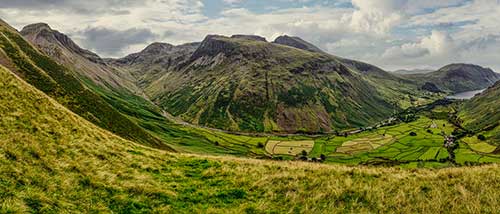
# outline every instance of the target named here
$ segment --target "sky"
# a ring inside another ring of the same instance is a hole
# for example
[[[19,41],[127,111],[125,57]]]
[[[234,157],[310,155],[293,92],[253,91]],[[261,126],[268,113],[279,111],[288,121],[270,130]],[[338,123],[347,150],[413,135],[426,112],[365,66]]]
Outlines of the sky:
[[[164,42],[174,44],[201,41],[208,34],[232,35],[237,34],[252,34],[264,36],[270,41],[281,35],[298,36],[333,55],[364,61],[388,70],[405,69],[436,69],[450,63],[460,62],[478,64],[500,72],[500,0],[86,0],[0,0],[0,18],[6,21],[19,30],[25,25],[40,22],[48,23],[52,28],[68,35],[82,47],[93,51],[104,57],[120,57],[139,51],[152,42]]]

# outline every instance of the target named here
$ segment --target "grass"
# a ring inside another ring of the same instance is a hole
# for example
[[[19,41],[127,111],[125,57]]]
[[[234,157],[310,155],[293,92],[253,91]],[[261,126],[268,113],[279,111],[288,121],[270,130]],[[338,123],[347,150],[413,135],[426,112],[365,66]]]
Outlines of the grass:
[[[500,168],[496,165],[440,169],[416,169],[410,170],[398,168],[356,167],[295,162],[281,162],[244,159],[232,157],[173,154],[135,144],[98,127],[68,110],[57,102],[16,77],[4,69],[0,68],[0,107],[0,213],[225,213],[374,213],[385,212],[404,213],[493,213],[500,209],[497,200],[500,196]]]

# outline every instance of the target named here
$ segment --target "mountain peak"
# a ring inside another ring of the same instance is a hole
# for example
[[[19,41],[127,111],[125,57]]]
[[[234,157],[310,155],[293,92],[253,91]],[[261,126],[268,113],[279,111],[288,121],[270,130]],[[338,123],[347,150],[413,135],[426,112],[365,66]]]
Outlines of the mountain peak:
[[[451,63],[453,64],[449,64],[439,69],[440,70],[449,70],[466,69],[483,70],[490,70],[493,72],[490,68],[486,68],[478,65],[473,64],[461,63]]]
[[[324,53],[322,50],[310,43],[298,37],[297,37],[285,35],[277,37],[273,43],[289,46],[308,51],[313,52]]]
[[[231,52],[237,48],[237,44],[233,43],[235,42],[230,42],[231,38],[225,36],[217,35],[207,35],[203,41],[201,43],[199,47],[194,53],[191,59],[195,59],[200,57],[204,55],[213,56],[214,56],[222,52],[226,53],[230,53]]]
[[[473,74],[481,75],[494,76],[500,79],[500,74],[494,72],[492,69],[473,64],[459,63],[454,63],[445,66],[441,68],[437,71],[434,73],[438,73],[443,72],[452,75],[458,74],[463,75],[467,74],[468,75],[475,75]]]
[[[76,44],[71,38],[64,34],[58,31],[51,28],[48,24],[44,23],[37,23],[25,26],[20,32],[23,37],[35,44],[40,48],[44,50],[47,54],[57,58],[62,56],[62,49],[66,49],[69,51],[82,56],[95,63],[104,64],[104,62],[99,56],[94,53],[87,50],[83,49]]]
[[[149,45],[143,50],[140,52],[143,53],[158,54],[162,53],[166,51],[169,51],[176,46],[173,45],[168,43],[155,42]]]
[[[51,27],[48,24],[44,23],[33,23],[35,24],[30,24],[24,27],[23,27],[22,31],[26,32],[27,31],[43,30],[45,29],[50,30],[52,31]]]

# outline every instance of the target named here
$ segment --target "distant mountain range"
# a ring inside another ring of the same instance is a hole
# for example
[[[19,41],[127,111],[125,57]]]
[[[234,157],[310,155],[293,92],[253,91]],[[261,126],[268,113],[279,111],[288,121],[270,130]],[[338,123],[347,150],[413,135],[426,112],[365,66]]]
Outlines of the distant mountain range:
[[[436,70],[430,69],[413,69],[409,70],[405,69],[401,69],[399,70],[393,71],[393,73],[405,75],[406,74],[422,74],[429,73],[434,71]]]

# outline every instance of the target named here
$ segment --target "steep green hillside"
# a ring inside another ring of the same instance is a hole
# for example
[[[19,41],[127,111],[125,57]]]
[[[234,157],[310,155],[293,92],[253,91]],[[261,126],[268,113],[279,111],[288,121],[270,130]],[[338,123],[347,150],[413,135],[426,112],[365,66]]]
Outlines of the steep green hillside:
[[[366,63],[336,56],[326,53],[312,44],[297,37],[292,37],[284,35],[277,38],[274,43],[291,47],[315,53],[319,53],[327,55],[339,61],[349,68],[362,74],[365,80],[369,81],[386,100],[395,106],[405,109],[412,106],[427,104],[433,100],[438,99],[442,95],[433,93],[425,93],[429,91],[419,89],[421,87],[413,81],[391,74],[376,66]]]
[[[120,113],[99,96],[86,87],[75,77],[75,72],[57,63],[47,56],[39,52],[29,43],[25,40],[14,30],[5,23],[0,22],[0,63],[8,67],[25,80],[73,111],[92,122],[125,138],[148,145],[165,149],[171,149],[161,141],[144,130],[128,118]]]
[[[481,67],[481,66],[469,64],[450,64],[436,71],[428,73],[422,74],[404,75],[407,77],[416,81],[422,86],[427,83],[431,83],[437,86],[440,90],[455,93],[483,89],[493,85],[498,80],[500,80],[500,74],[496,73],[490,69]]]
[[[460,112],[459,116],[463,121],[465,127],[470,130],[474,132],[478,135],[483,135],[486,137],[486,141],[493,143],[500,146],[500,82],[497,82],[496,84],[485,91],[484,92],[465,102]]]
[[[188,60],[165,74],[146,88],[146,93],[158,104],[167,111],[191,123],[234,131],[267,132],[324,132],[368,125],[390,116],[398,107],[393,105],[377,88],[357,72],[347,67],[334,57],[320,53],[311,52],[259,40],[243,38],[232,38],[220,36],[208,36]]]
[[[0,213],[7,213],[267,213],[286,213],[290,212],[307,213],[329,213],[342,212],[365,213],[393,212],[402,213],[459,213],[465,211],[477,213],[493,213],[500,209],[497,199],[499,198],[500,169],[497,165],[478,167],[453,168],[438,170],[405,170],[394,168],[376,168],[332,166],[294,162],[277,162],[239,159],[227,157],[209,157],[180,155],[147,148],[119,138],[72,113],[55,101],[21,80],[0,66],[0,157]]]

